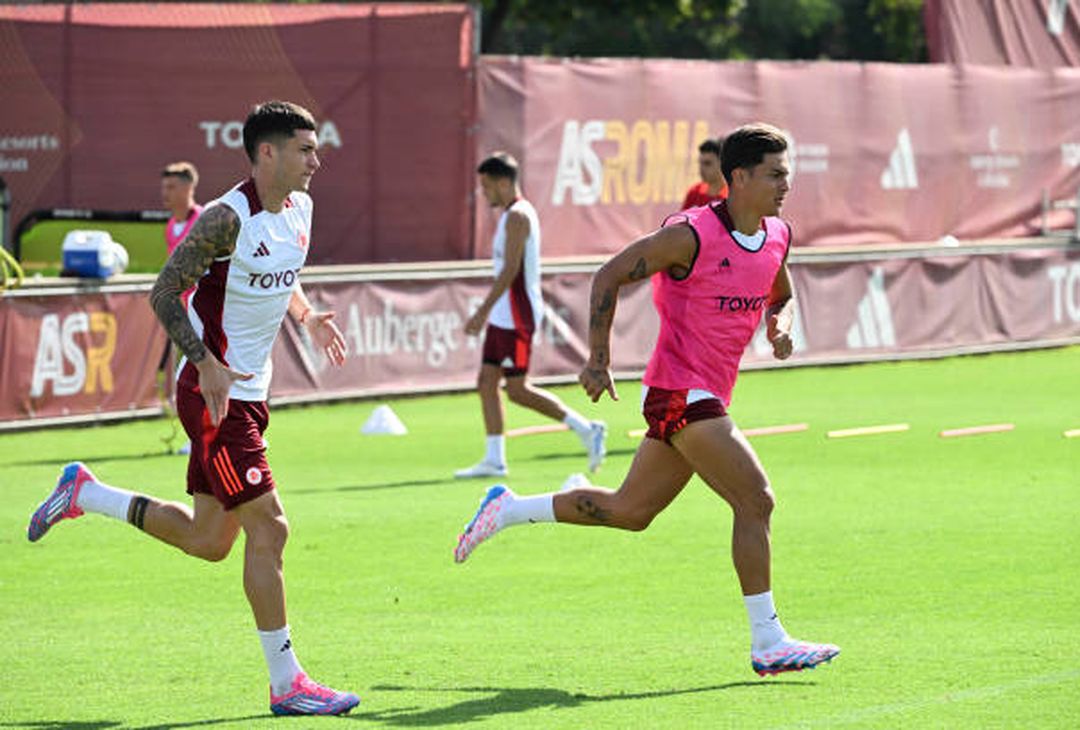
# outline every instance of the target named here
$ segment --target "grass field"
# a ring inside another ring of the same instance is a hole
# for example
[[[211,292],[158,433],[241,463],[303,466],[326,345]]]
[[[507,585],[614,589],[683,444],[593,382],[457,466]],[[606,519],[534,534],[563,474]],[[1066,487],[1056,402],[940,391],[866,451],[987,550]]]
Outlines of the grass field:
[[[1080,617],[1080,438],[1065,439],[1062,431],[1080,427],[1080,348],[932,361],[745,373],[731,411],[743,428],[806,421],[810,431],[754,439],[780,501],[773,522],[775,596],[787,629],[801,638],[838,643],[844,652],[826,668],[764,680],[750,671],[748,623],[728,556],[730,513],[697,479],[643,534],[553,525],[514,527],[480,548],[465,565],[452,564],[451,547],[488,483],[455,482],[446,476],[479,457],[482,442],[479,405],[474,395],[405,399],[391,403],[411,431],[406,437],[361,437],[359,430],[373,402],[278,410],[268,432],[270,456],[293,529],[286,555],[290,616],[299,657],[315,678],[360,692],[363,702],[346,720],[273,720],[268,716],[265,668],[241,586],[241,548],[220,564],[201,563],[95,514],[59,526],[37,545],[25,542],[26,520],[68,459],[85,459],[102,480],[168,498],[182,498],[183,458],[163,454],[164,421],[0,436],[0,635],[0,728],[322,727],[341,722],[376,727],[608,728],[847,727],[870,728],[1074,728],[1080,726],[1080,672],[1071,643]],[[585,461],[573,437],[563,432],[510,440],[511,487],[525,493],[553,490]],[[590,406],[575,388],[557,391],[572,405],[609,422],[611,455],[594,481],[615,485],[627,468],[636,443],[626,432],[640,426],[637,383],[620,383],[621,401]],[[826,429],[908,421],[908,432],[839,440],[825,439]],[[1002,421],[1016,423],[1014,432],[941,440],[941,429]],[[509,427],[540,423],[539,417],[511,408]]]
[[[39,222],[26,232],[21,242],[21,264],[27,275],[57,276],[61,269],[62,252],[61,248],[64,237],[69,231],[79,229],[108,231],[113,239],[121,243],[129,254],[129,263],[126,273],[157,273],[166,259],[166,249],[163,222],[116,222],[73,220]]]

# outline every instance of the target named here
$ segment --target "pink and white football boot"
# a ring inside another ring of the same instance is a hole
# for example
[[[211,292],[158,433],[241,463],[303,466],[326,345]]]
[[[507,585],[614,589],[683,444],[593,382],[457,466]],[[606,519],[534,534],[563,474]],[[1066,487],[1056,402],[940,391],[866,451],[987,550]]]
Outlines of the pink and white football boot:
[[[320,684],[310,679],[305,672],[300,672],[294,679],[291,689],[286,694],[275,696],[271,690],[270,710],[275,715],[336,715],[345,714],[358,705],[360,700],[356,694],[338,691]]]
[[[460,563],[464,562],[478,545],[495,535],[504,526],[501,513],[507,501],[513,499],[513,492],[503,485],[499,484],[491,487],[482,500],[478,509],[459,537],[454,553],[455,562]]]
[[[765,651],[750,651],[753,670],[761,676],[776,675],[780,673],[814,668],[831,660],[840,653],[840,647],[829,644],[816,644],[787,637]]]
[[[77,506],[77,499],[83,484],[88,481],[96,481],[95,477],[85,465],[80,462],[67,464],[59,478],[57,486],[46,500],[33,513],[27,531],[28,541],[35,542],[41,539],[52,526],[64,519],[73,519],[83,515],[83,510]]]

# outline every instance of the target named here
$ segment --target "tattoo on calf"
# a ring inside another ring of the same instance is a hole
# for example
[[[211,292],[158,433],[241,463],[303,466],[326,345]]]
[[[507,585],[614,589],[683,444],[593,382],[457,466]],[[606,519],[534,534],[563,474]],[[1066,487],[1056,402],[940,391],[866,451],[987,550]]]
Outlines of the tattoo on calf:
[[[589,495],[579,495],[576,500],[576,509],[581,515],[597,522],[604,523],[609,522],[609,516],[607,511],[598,506]]]

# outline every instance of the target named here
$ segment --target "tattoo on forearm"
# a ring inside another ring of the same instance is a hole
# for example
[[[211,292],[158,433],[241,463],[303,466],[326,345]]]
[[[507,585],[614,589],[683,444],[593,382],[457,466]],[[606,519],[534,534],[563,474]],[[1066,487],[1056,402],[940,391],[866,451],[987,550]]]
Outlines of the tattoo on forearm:
[[[216,257],[227,256],[234,250],[239,229],[239,218],[229,207],[219,205],[211,208],[198,219],[190,232],[166,263],[159,275],[150,294],[150,303],[167,334],[187,358],[196,364],[205,358],[207,350],[192,327],[181,297],[182,292],[193,286],[212,264]]]
[[[579,514],[585,517],[600,523],[607,523],[610,517],[607,511],[603,509],[593,500],[591,495],[585,494],[577,495],[575,506]]]
[[[630,281],[638,281],[647,277],[647,267],[645,258],[639,258],[629,276]]]
[[[603,329],[609,326],[613,312],[615,300],[614,296],[611,290],[605,290],[600,297],[600,301],[592,306],[592,313],[590,317],[590,329],[595,330]]]
[[[601,313],[605,313],[612,309],[614,300],[611,290],[605,290],[597,307],[597,311]]]

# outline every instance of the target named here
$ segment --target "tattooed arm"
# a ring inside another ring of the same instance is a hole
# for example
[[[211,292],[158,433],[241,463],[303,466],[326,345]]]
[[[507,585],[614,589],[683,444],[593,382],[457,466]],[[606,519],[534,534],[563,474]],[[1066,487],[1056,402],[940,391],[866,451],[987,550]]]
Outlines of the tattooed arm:
[[[228,369],[210,354],[190,323],[187,311],[181,299],[181,293],[194,285],[212,264],[215,258],[227,256],[234,251],[239,230],[239,218],[233,210],[223,205],[216,205],[205,211],[170,257],[159,274],[150,295],[150,303],[168,335],[181,351],[199,370],[200,388],[215,426],[219,424],[227,412],[229,388],[234,380],[251,378],[251,374],[244,375]]]
[[[606,390],[614,400],[618,399],[611,372],[610,333],[614,318],[619,289],[624,285],[644,279],[659,271],[667,270],[676,275],[686,275],[697,253],[697,239],[687,225],[675,225],[658,230],[634,242],[603,265],[593,278],[590,300],[589,339],[590,355],[589,360],[579,377],[580,382],[594,403]]]

